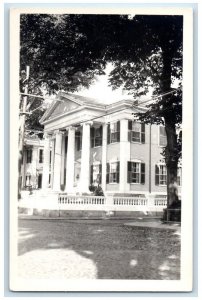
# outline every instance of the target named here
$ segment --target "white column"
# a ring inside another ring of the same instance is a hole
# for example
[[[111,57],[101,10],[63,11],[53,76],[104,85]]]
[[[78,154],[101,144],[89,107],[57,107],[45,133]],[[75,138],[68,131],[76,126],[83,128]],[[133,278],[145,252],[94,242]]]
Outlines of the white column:
[[[49,170],[50,154],[50,138],[48,134],[45,134],[44,137],[44,149],[43,154],[43,169],[42,184],[42,188],[44,189],[48,188],[49,184]]]
[[[62,139],[62,144],[61,159],[61,176],[60,174],[61,178],[61,184],[63,185],[65,184],[64,180],[64,176],[65,160],[65,137],[63,134]]]
[[[103,132],[102,149],[102,189],[105,194],[106,188],[106,165],[107,159],[106,161],[107,156],[106,158],[107,152],[107,124],[103,124]]]
[[[67,148],[66,167],[66,184],[65,191],[68,193],[73,193],[74,191],[74,172],[75,154],[75,128],[71,126],[67,128],[68,132],[68,143]]]
[[[119,187],[119,191],[123,193],[125,192],[129,192],[129,185],[127,182],[127,163],[130,159],[130,144],[128,141],[128,120],[124,119],[122,120],[120,120],[120,174]]]
[[[55,133],[56,137],[55,146],[55,152],[54,167],[54,171],[53,186],[53,190],[58,191],[60,191],[60,179],[61,161],[62,142],[62,131],[61,133],[58,129]]]
[[[53,138],[52,141],[51,160],[51,187],[53,190],[53,186],[54,172],[54,164],[55,150],[55,138]]]
[[[87,193],[91,192],[89,191],[90,167],[90,124],[91,126],[92,122],[85,122],[87,123],[83,123],[82,143],[81,164],[80,182],[79,184],[79,192],[83,193]]]

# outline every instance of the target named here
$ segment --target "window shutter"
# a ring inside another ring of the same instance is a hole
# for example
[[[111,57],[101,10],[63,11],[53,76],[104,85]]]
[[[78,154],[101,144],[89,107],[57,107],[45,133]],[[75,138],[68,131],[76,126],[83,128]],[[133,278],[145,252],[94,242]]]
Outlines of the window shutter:
[[[93,165],[91,165],[90,179],[90,183],[93,184]]]
[[[92,127],[91,126],[90,131],[91,144],[91,148],[92,148],[96,145],[94,143],[95,133],[95,129],[96,128]]]
[[[157,165],[155,165],[155,185],[159,185],[159,166]]]
[[[107,127],[107,144],[110,144],[110,124],[108,124]]]
[[[106,183],[109,183],[109,177],[110,169],[110,165],[111,164],[107,163],[106,172]]]
[[[100,174],[99,179],[99,184],[101,184],[102,180],[102,164],[100,164],[99,167],[99,176]]]
[[[128,141],[131,142],[132,140],[132,131],[128,131]]]
[[[132,130],[132,120],[128,120],[128,130]]]
[[[141,184],[145,184],[145,163],[141,163]]]
[[[119,183],[119,179],[120,169],[120,162],[117,162],[117,171],[116,169],[117,175],[117,183]]]
[[[131,163],[132,162],[128,161],[128,167],[127,178],[127,182],[130,183],[131,183]]]
[[[145,143],[145,124],[143,123],[141,123],[141,143]]]
[[[120,142],[120,121],[118,121],[117,124],[117,142]]]

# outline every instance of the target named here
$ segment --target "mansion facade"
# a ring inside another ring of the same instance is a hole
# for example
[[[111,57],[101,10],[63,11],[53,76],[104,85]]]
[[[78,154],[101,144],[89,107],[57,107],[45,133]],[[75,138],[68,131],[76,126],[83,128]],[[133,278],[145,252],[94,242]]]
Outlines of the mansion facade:
[[[73,94],[60,92],[55,100],[47,110],[40,121],[44,126],[44,137],[42,149],[38,148],[38,160],[42,161],[43,166],[37,180],[37,187],[46,190],[46,189],[69,194],[89,194],[91,185],[100,185],[105,195],[132,195],[153,193],[158,195],[166,195],[166,190],[167,172],[163,157],[161,154],[167,142],[164,127],[156,125],[147,125],[134,120],[133,112],[144,112],[145,108],[139,105],[132,100],[123,100],[107,105],[95,99],[83,97]],[[180,194],[181,178],[181,169],[179,168],[178,178],[179,192]],[[40,160],[40,155],[44,159]]]

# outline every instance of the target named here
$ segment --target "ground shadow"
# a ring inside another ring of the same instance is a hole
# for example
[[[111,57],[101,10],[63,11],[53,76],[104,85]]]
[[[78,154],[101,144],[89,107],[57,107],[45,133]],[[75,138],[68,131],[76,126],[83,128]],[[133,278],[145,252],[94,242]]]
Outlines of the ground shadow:
[[[114,220],[77,220],[73,221],[63,220],[19,220],[19,256],[26,270],[26,264],[31,264],[35,273],[34,268],[39,268],[41,263],[40,275],[51,270],[60,276],[68,273],[77,278],[118,279],[154,279],[175,280],[180,279],[180,236],[178,232],[167,229],[160,229],[144,227],[138,227],[124,226],[122,222]],[[41,261],[39,255],[45,255]],[[49,264],[52,264],[52,270]]]

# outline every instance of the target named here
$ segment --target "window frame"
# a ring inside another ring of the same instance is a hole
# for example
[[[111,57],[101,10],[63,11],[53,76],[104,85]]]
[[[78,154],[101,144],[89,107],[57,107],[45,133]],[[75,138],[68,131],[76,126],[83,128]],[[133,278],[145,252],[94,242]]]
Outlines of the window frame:
[[[39,162],[39,164],[42,164],[44,162],[44,149],[40,148],[38,152],[38,162]],[[42,152],[42,155],[40,154]],[[43,158],[41,159],[41,158]],[[42,160],[42,161],[41,160]]]
[[[120,141],[120,120],[116,121],[114,121],[108,124],[107,137],[107,144],[112,144],[119,143]],[[116,127],[116,128],[112,133],[112,125],[115,125]],[[112,135],[114,135],[113,139],[112,140]]]
[[[107,164],[107,173],[106,171],[107,178],[106,183],[109,184],[119,184],[120,170],[120,161],[109,161]],[[114,170],[112,168],[113,165],[115,165],[115,173]]]
[[[137,121],[132,120],[128,120],[128,141],[132,143],[139,144],[145,144],[145,123],[144,123]],[[136,138],[133,137],[134,134],[137,134],[138,132],[139,136],[138,140],[132,140]],[[139,129],[138,131],[133,128],[134,126],[138,125],[139,125]]]
[[[29,148],[27,149],[26,150],[26,161],[27,165],[28,163],[32,163],[32,161],[33,149]],[[28,154],[29,152],[29,156]]]

